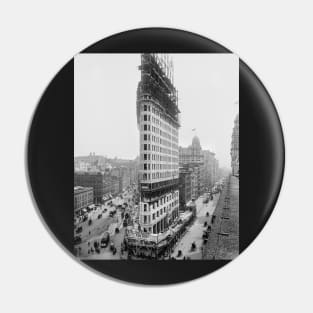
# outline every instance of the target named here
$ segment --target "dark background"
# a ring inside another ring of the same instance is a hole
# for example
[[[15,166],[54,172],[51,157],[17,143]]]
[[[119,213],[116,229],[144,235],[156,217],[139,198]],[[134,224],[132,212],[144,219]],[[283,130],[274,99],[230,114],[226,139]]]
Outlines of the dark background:
[[[73,253],[73,182],[74,120],[74,62],[72,58],[60,71],[51,82],[42,96],[34,116],[30,130],[27,155],[29,178],[34,197],[40,212],[49,228],[66,249]],[[262,229],[274,208],[282,182],[284,167],[284,144],[281,126],[274,106],[270,97],[262,84],[246,64],[240,61],[239,103],[240,107],[240,250],[241,253],[254,239]],[[82,53],[140,53],[144,52],[165,53],[232,53],[228,50],[215,42],[198,35],[178,30],[152,28],[154,29],[142,29],[121,33],[102,40],[82,51]],[[175,283],[190,280],[211,272],[225,265],[229,261],[124,261],[95,260],[83,262],[101,272],[120,279],[138,283],[155,284]]]

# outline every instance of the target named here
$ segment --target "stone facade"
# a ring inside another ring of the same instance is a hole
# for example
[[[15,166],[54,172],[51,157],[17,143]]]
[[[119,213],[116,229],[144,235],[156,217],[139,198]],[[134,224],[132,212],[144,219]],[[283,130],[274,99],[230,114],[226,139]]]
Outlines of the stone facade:
[[[179,196],[180,206],[180,210],[185,210],[187,203],[191,200],[192,184],[191,186],[192,171],[188,168],[184,167],[180,167],[182,168],[179,168]]]
[[[94,197],[93,188],[91,187],[86,187],[76,186],[78,187],[74,187],[74,212],[76,213],[92,204],[93,204]]]
[[[181,167],[183,167],[191,172],[191,198],[196,199],[203,193],[204,189],[204,158],[201,147],[199,137],[195,136],[192,141],[191,145],[185,148],[183,147],[179,147],[179,163]]]
[[[137,122],[140,135],[140,151],[139,174],[140,197],[139,220],[141,230],[146,233],[157,233],[164,232],[173,221],[178,218],[179,212],[179,197],[178,182],[179,174],[178,131],[179,127],[177,99],[177,92],[170,78],[165,74],[169,71],[164,68],[167,66],[156,54],[141,54],[141,64],[139,68],[141,72],[141,79],[138,85],[137,94]]]
[[[199,139],[196,135],[192,141],[191,145],[185,148],[183,147],[179,147],[179,160],[180,166],[185,167],[189,167],[192,173],[192,198],[196,199],[202,194],[214,185],[214,184],[218,179],[219,166],[218,161],[215,157],[215,153],[208,150],[202,150]]]
[[[74,175],[74,186],[92,187],[94,192],[94,202],[97,203],[101,203],[104,195],[104,189],[105,185],[104,174],[100,172],[75,172]]]

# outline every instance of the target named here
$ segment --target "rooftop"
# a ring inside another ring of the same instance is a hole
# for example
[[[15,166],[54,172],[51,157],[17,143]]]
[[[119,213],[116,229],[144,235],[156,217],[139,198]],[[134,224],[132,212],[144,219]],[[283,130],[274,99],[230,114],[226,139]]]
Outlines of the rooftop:
[[[83,192],[92,191],[93,189],[93,187],[86,187],[78,186],[74,186],[74,194],[78,194]]]

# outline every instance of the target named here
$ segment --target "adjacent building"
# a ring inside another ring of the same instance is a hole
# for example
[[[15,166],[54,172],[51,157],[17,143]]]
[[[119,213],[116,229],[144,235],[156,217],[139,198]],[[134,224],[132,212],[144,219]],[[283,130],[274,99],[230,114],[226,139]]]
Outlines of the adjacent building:
[[[111,175],[117,179],[119,183],[119,192],[121,192],[131,184],[132,177],[132,173],[131,169],[125,166],[120,166],[122,167],[117,167],[112,169],[111,171]]]
[[[182,147],[179,147],[179,163],[182,164],[203,164],[203,157],[202,150],[198,136],[194,136],[192,140],[192,144],[186,148]]]
[[[95,155],[96,154],[92,154],[86,157],[78,157],[75,168],[74,177],[74,186],[93,187],[94,193],[94,199],[95,203],[100,203],[103,201],[103,197],[109,194],[116,195],[120,193],[131,184],[137,182],[137,174],[136,165],[135,161],[124,161],[127,166],[119,166],[117,167],[107,166],[101,171],[102,165],[98,164],[103,158]],[[87,163],[82,160],[88,160],[94,162],[92,166],[91,163]],[[81,164],[84,164],[83,170],[77,170],[82,169]],[[84,166],[88,164],[88,167]]]
[[[182,147],[179,147],[179,163],[181,167],[187,168],[191,173],[191,198],[196,199],[203,193],[204,189],[204,173],[203,168],[204,170],[203,164],[204,158],[203,156],[199,138],[195,135],[192,140],[192,144],[186,148]]]
[[[104,172],[104,195],[109,195],[107,194],[116,195],[119,193],[120,193],[120,182],[118,177],[112,176],[110,172],[109,171],[105,171],[107,172]]]
[[[138,85],[137,92],[137,123],[140,135],[139,187],[140,191],[139,221],[141,229],[144,233],[151,233],[156,234],[164,231],[179,217],[179,160],[178,141],[179,115],[177,91],[173,84],[173,67],[167,56],[155,54],[149,54],[145,53],[141,55],[141,63],[139,67],[141,74],[141,79]]]
[[[194,164],[190,164],[188,165],[191,172],[191,199],[194,200],[195,200],[200,197],[200,196],[203,192],[203,175],[202,166],[200,165]]]
[[[94,202],[97,203],[102,203],[102,200],[105,193],[105,183],[104,174],[101,172],[75,172],[74,175],[74,186],[91,187],[93,188]]]
[[[77,213],[83,209],[87,208],[88,206],[93,204],[94,199],[94,195],[93,188],[91,187],[87,187],[77,186],[75,187],[74,188],[74,212]]]
[[[218,173],[219,166],[218,161],[215,157],[215,153],[208,150],[202,150],[198,136],[194,136],[191,145],[185,148],[183,147],[179,147],[179,163],[181,167],[188,168],[191,172],[191,195],[192,199],[196,199],[207,190],[211,188],[218,179],[219,174]]]
[[[231,159],[232,175],[237,176],[239,176],[239,114],[238,114],[235,119],[234,124],[232,136],[231,147]]]
[[[215,153],[210,151],[211,150],[203,150],[202,152],[203,156],[203,160],[204,168],[203,166],[204,174],[204,186],[208,187],[209,188],[213,187],[214,183],[218,180],[218,168],[219,168],[217,159],[215,157]]]
[[[180,167],[179,170],[179,202],[180,210],[182,211],[186,209],[186,205],[191,201],[192,189],[191,181],[192,177],[192,171],[187,167]]]

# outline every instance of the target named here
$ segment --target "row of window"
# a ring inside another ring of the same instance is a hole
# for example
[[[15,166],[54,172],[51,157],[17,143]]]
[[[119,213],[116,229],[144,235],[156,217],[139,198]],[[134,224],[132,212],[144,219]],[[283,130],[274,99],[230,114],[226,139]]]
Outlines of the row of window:
[[[151,214],[153,215],[147,214],[149,215],[143,215],[143,220],[144,224],[150,224],[151,221],[153,221],[161,216],[165,214],[169,211],[171,211],[174,207],[178,206],[178,200],[175,200],[174,202],[170,204],[166,207],[164,207],[154,213]]]
[[[143,150],[146,151],[153,151],[158,152],[169,155],[178,155],[178,151],[173,150],[157,146],[158,145],[143,144]]]
[[[159,200],[151,202],[149,205],[150,207],[150,209],[155,209],[167,203],[172,200],[178,199],[179,193],[179,191],[175,191],[175,192],[168,194],[159,199]],[[144,211],[146,211],[148,207],[148,205],[147,203],[143,203]]]
[[[170,136],[172,135],[167,132],[163,131],[157,127],[153,126],[149,125],[151,124],[144,123],[143,125],[142,123],[141,130],[144,131],[151,131],[169,140],[173,140],[171,141],[178,143],[178,135]]]
[[[166,156],[157,154],[153,154],[145,153],[143,155],[143,159],[141,156],[141,160],[148,161],[152,160],[153,161],[159,161],[163,162],[174,163],[178,164],[179,162],[179,158],[171,156]]]
[[[148,163],[144,163],[142,169],[145,170],[161,170],[174,169],[178,169],[178,164],[167,164],[151,163],[153,164]]]
[[[163,133],[170,134],[168,135],[173,135],[174,137],[178,137],[178,129],[176,128],[172,128],[168,126],[165,125],[167,124],[160,122],[162,121],[156,122],[156,119],[152,116],[151,118],[151,115],[143,114],[141,117],[141,122],[145,122],[155,129],[157,129],[161,131],[163,130]]]
[[[89,192],[91,193],[84,193],[77,195],[74,196],[74,207],[77,208],[85,207],[91,203],[93,202],[93,192]]]
[[[143,140],[146,141],[150,141],[155,142],[162,145],[169,147],[174,147],[172,148],[178,149],[178,145],[174,143],[170,143],[172,142],[166,140],[153,135],[148,134],[144,134],[143,136]]]
[[[172,145],[175,146],[175,143],[171,144],[171,142],[156,136],[148,134],[144,134],[143,136],[143,140],[145,140],[155,142],[160,144],[164,146],[171,147]]]
[[[158,110],[153,106],[151,107],[150,105],[144,104],[143,107],[143,111],[146,112],[152,112],[157,118],[156,118],[152,116],[152,121],[157,124],[162,126],[166,129],[170,131],[172,126],[173,128],[177,127],[174,123],[161,112]],[[161,122],[158,118],[160,118],[166,121],[168,123],[166,124]],[[149,115],[148,113],[147,115]],[[178,136],[178,133],[177,134]]]
[[[141,176],[141,180],[146,181],[146,180],[157,179],[170,178],[174,177],[178,177],[178,171],[166,171],[168,172],[164,172],[160,173],[160,172],[149,174],[151,173],[143,173]]]
[[[158,119],[153,116],[151,116],[151,119],[152,123],[153,123],[158,126],[159,126],[165,130],[171,133],[172,132],[172,128],[167,124]]]
[[[152,218],[152,221],[166,213],[165,210],[165,208],[164,208],[162,209],[161,209],[155,213],[152,214],[152,216],[148,215],[143,215],[144,221],[143,219],[144,224],[150,224]]]
[[[146,131],[150,132],[150,131],[173,142],[178,143],[178,137],[174,136],[172,136],[168,133],[163,131],[156,127],[152,126],[148,124],[142,124],[141,129],[142,131]]]

